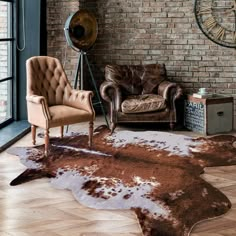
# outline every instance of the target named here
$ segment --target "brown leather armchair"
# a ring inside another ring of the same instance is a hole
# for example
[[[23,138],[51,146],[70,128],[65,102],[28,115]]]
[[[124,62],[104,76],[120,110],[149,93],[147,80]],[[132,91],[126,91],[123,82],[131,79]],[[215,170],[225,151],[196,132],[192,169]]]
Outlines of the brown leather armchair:
[[[35,145],[36,126],[45,129],[45,155],[48,156],[49,144],[49,128],[60,126],[61,128],[61,137],[63,137],[63,126],[81,122],[89,121],[89,146],[92,146],[93,122],[95,118],[95,113],[92,104],[92,97],[93,93],[90,91],[81,91],[72,89],[70,84],[59,60],[55,58],[46,56],[37,56],[28,59],[26,63],[27,75],[27,94],[26,98],[27,104],[28,120],[31,125],[32,136],[33,144]]]
[[[110,123],[111,132],[113,132],[117,123],[132,122],[169,122],[171,130],[177,121],[176,106],[176,100],[180,98],[182,94],[182,88],[177,84],[167,80],[166,69],[164,64],[151,64],[149,65],[133,65],[129,66],[125,65],[107,65],[105,68],[105,80],[100,87],[100,92],[103,99],[109,103]]]

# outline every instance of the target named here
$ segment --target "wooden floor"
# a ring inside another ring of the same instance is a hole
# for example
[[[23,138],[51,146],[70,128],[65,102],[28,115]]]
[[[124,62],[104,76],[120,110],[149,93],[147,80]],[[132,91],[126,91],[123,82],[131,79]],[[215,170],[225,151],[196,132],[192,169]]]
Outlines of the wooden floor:
[[[5,151],[0,154],[0,236],[119,236],[142,236],[140,227],[134,213],[130,211],[112,211],[96,210],[85,207],[81,205],[75,200],[70,191],[62,190],[58,190],[51,187],[48,178],[36,180],[14,187],[9,186],[10,181],[24,170],[24,166],[20,164],[18,158],[8,154]],[[227,167],[207,168],[203,178],[217,187],[228,196],[232,203],[233,207],[226,215],[216,219],[199,223],[192,231],[191,236],[232,236],[236,235],[236,166]],[[14,146],[31,146],[31,136],[28,134],[16,143]],[[86,126],[79,126],[69,127],[73,130],[85,130]],[[58,130],[53,129],[51,135],[59,134]],[[39,138],[38,143],[43,143]]]

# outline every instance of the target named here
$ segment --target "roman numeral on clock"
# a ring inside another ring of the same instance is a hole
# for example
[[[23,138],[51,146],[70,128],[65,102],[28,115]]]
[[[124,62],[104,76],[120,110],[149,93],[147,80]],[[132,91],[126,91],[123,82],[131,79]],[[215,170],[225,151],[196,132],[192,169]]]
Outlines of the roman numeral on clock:
[[[216,32],[215,36],[218,40],[220,40],[218,39],[223,40],[225,33],[225,29],[221,27],[219,27]]]
[[[217,23],[214,17],[212,16],[208,18],[203,22],[204,26],[209,30],[207,31],[211,31],[217,24]]]

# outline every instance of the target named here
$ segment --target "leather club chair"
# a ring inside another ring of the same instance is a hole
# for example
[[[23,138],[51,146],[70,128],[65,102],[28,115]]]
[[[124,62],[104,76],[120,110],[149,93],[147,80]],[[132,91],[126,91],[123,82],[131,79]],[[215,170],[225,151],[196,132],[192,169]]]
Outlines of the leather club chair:
[[[182,95],[182,89],[178,84],[168,81],[167,78],[166,69],[164,64],[151,64],[149,65],[107,65],[105,68],[105,80],[100,87],[100,92],[103,99],[109,103],[110,129],[111,127],[111,134],[118,123],[131,122],[169,122],[171,130],[177,121],[176,102]]]
[[[35,145],[36,127],[40,127],[45,129],[45,154],[47,157],[49,150],[49,128],[61,126],[61,137],[63,137],[63,126],[88,121],[89,123],[89,146],[92,146],[93,126],[93,122],[95,118],[95,113],[92,104],[92,99],[93,93],[90,91],[81,91],[72,89],[70,84],[59,60],[55,58],[46,56],[38,56],[30,58],[26,61],[27,79],[27,94],[26,98],[27,104],[28,120],[31,125],[32,139],[33,145]]]

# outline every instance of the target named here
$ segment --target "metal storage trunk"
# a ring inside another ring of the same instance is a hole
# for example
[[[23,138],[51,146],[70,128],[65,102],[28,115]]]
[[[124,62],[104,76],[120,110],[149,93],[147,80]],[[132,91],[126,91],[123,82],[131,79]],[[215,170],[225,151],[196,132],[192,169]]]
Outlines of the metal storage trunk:
[[[184,108],[184,123],[186,128],[193,131],[201,133],[206,135],[210,135],[223,132],[230,132],[233,128],[233,97],[228,97],[220,95],[215,95],[211,97],[207,98],[197,98],[189,95],[185,101]]]

